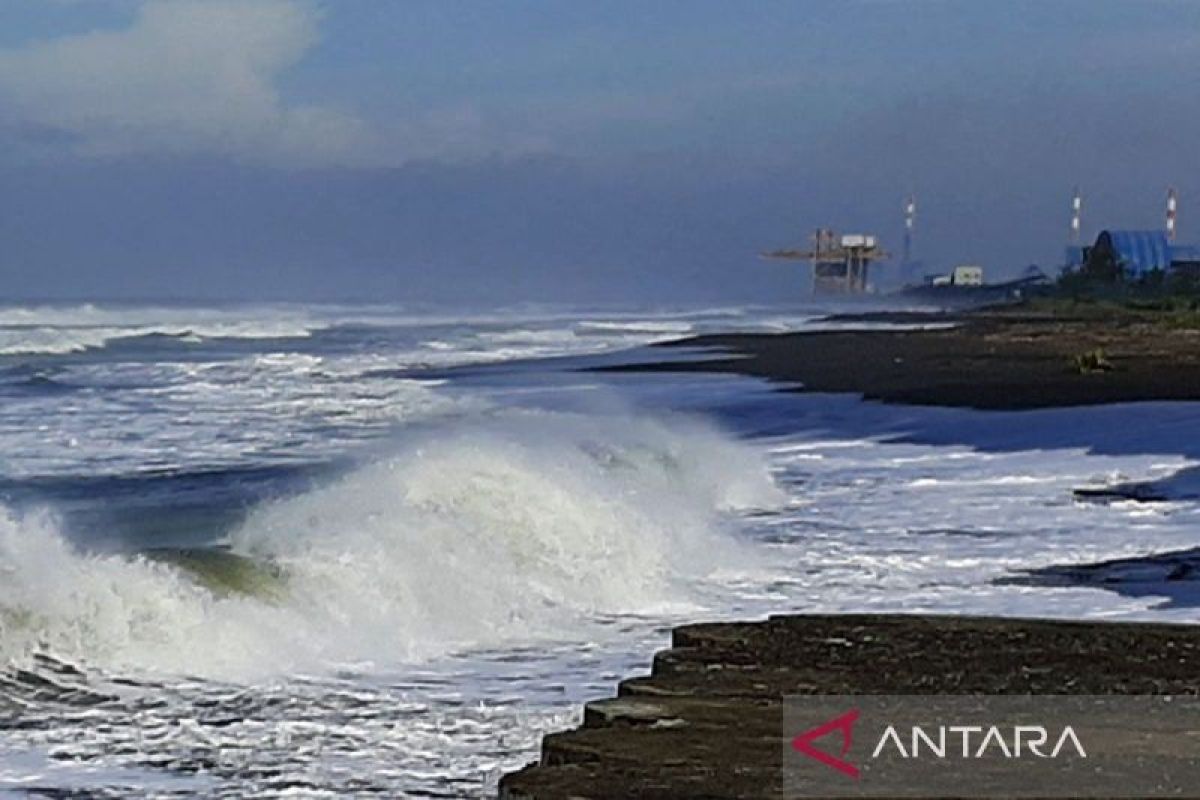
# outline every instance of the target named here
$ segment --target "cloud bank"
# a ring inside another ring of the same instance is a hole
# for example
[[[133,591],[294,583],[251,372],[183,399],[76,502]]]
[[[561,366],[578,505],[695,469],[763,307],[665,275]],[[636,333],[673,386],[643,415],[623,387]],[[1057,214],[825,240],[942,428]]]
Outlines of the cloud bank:
[[[8,131],[36,131],[37,142],[85,156],[118,157],[133,154],[218,155],[248,162],[295,166],[376,164],[387,160],[386,148],[368,122],[343,110],[288,101],[279,90],[279,78],[318,42],[318,12],[301,0],[146,0],[127,28],[92,32],[36,42],[0,51],[0,106]]]

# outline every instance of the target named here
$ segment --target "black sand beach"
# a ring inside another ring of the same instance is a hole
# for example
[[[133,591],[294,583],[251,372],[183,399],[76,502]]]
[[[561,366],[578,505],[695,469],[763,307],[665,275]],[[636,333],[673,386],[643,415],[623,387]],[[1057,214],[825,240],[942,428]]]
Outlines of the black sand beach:
[[[955,327],[909,330],[858,330],[773,334],[742,334],[699,336],[660,345],[665,348],[706,348],[715,352],[712,360],[633,365],[609,368],[624,371],[715,371],[745,374],[798,385],[808,391],[858,393],[869,399],[893,403],[1011,410],[1153,400],[1200,400],[1200,330],[1137,314],[1120,313],[1079,315],[1041,314],[1020,310],[947,315],[904,314],[903,322],[951,325]],[[1094,369],[1076,362],[1100,352],[1103,360]],[[883,314],[858,318],[892,322],[896,316]]]

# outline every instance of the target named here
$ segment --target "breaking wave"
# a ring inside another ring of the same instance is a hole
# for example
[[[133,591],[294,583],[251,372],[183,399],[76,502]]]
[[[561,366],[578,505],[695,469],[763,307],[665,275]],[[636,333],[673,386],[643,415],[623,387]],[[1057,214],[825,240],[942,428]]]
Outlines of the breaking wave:
[[[0,514],[0,660],[14,662],[39,652],[108,670],[131,670],[237,678],[346,663],[410,661],[507,641],[578,634],[580,626],[617,615],[650,613],[694,604],[706,578],[746,563],[747,556],[727,532],[731,510],[776,505],[781,498],[758,451],[697,423],[557,414],[527,414],[423,437],[325,487],[259,507],[230,536],[228,553],[214,558],[161,558],[82,554],[71,547],[50,516]]]
[[[257,308],[232,310],[177,308],[107,308],[89,305],[67,307],[51,306],[23,308],[0,308],[0,355],[59,355],[101,348],[118,341],[151,337],[165,337],[188,341],[201,341],[209,339],[264,339],[305,338],[328,325],[301,313],[285,309]]]

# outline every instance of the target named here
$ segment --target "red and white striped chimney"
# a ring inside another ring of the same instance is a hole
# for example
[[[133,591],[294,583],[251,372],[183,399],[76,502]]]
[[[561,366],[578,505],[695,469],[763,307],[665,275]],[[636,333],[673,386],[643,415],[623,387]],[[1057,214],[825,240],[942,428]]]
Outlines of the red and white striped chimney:
[[[1074,190],[1072,201],[1072,209],[1070,237],[1072,243],[1079,244],[1081,233],[1081,212],[1082,204],[1081,193],[1078,185]]]
[[[1176,234],[1177,192],[1173,187],[1168,189],[1167,200],[1166,225],[1167,236],[1170,241],[1174,241]]]

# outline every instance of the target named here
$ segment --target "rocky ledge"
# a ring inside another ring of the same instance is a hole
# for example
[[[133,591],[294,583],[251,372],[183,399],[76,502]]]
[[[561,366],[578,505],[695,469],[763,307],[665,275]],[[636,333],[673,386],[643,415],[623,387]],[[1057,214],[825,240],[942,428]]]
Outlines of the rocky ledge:
[[[936,616],[866,615],[860,616],[779,616],[760,622],[686,625],[675,630],[671,649],[656,654],[650,676],[622,681],[615,698],[588,703],[581,727],[545,737],[540,761],[501,779],[499,795],[507,800],[542,800],[598,798],[781,798],[782,697],[805,694],[1200,694],[1200,626]]]

